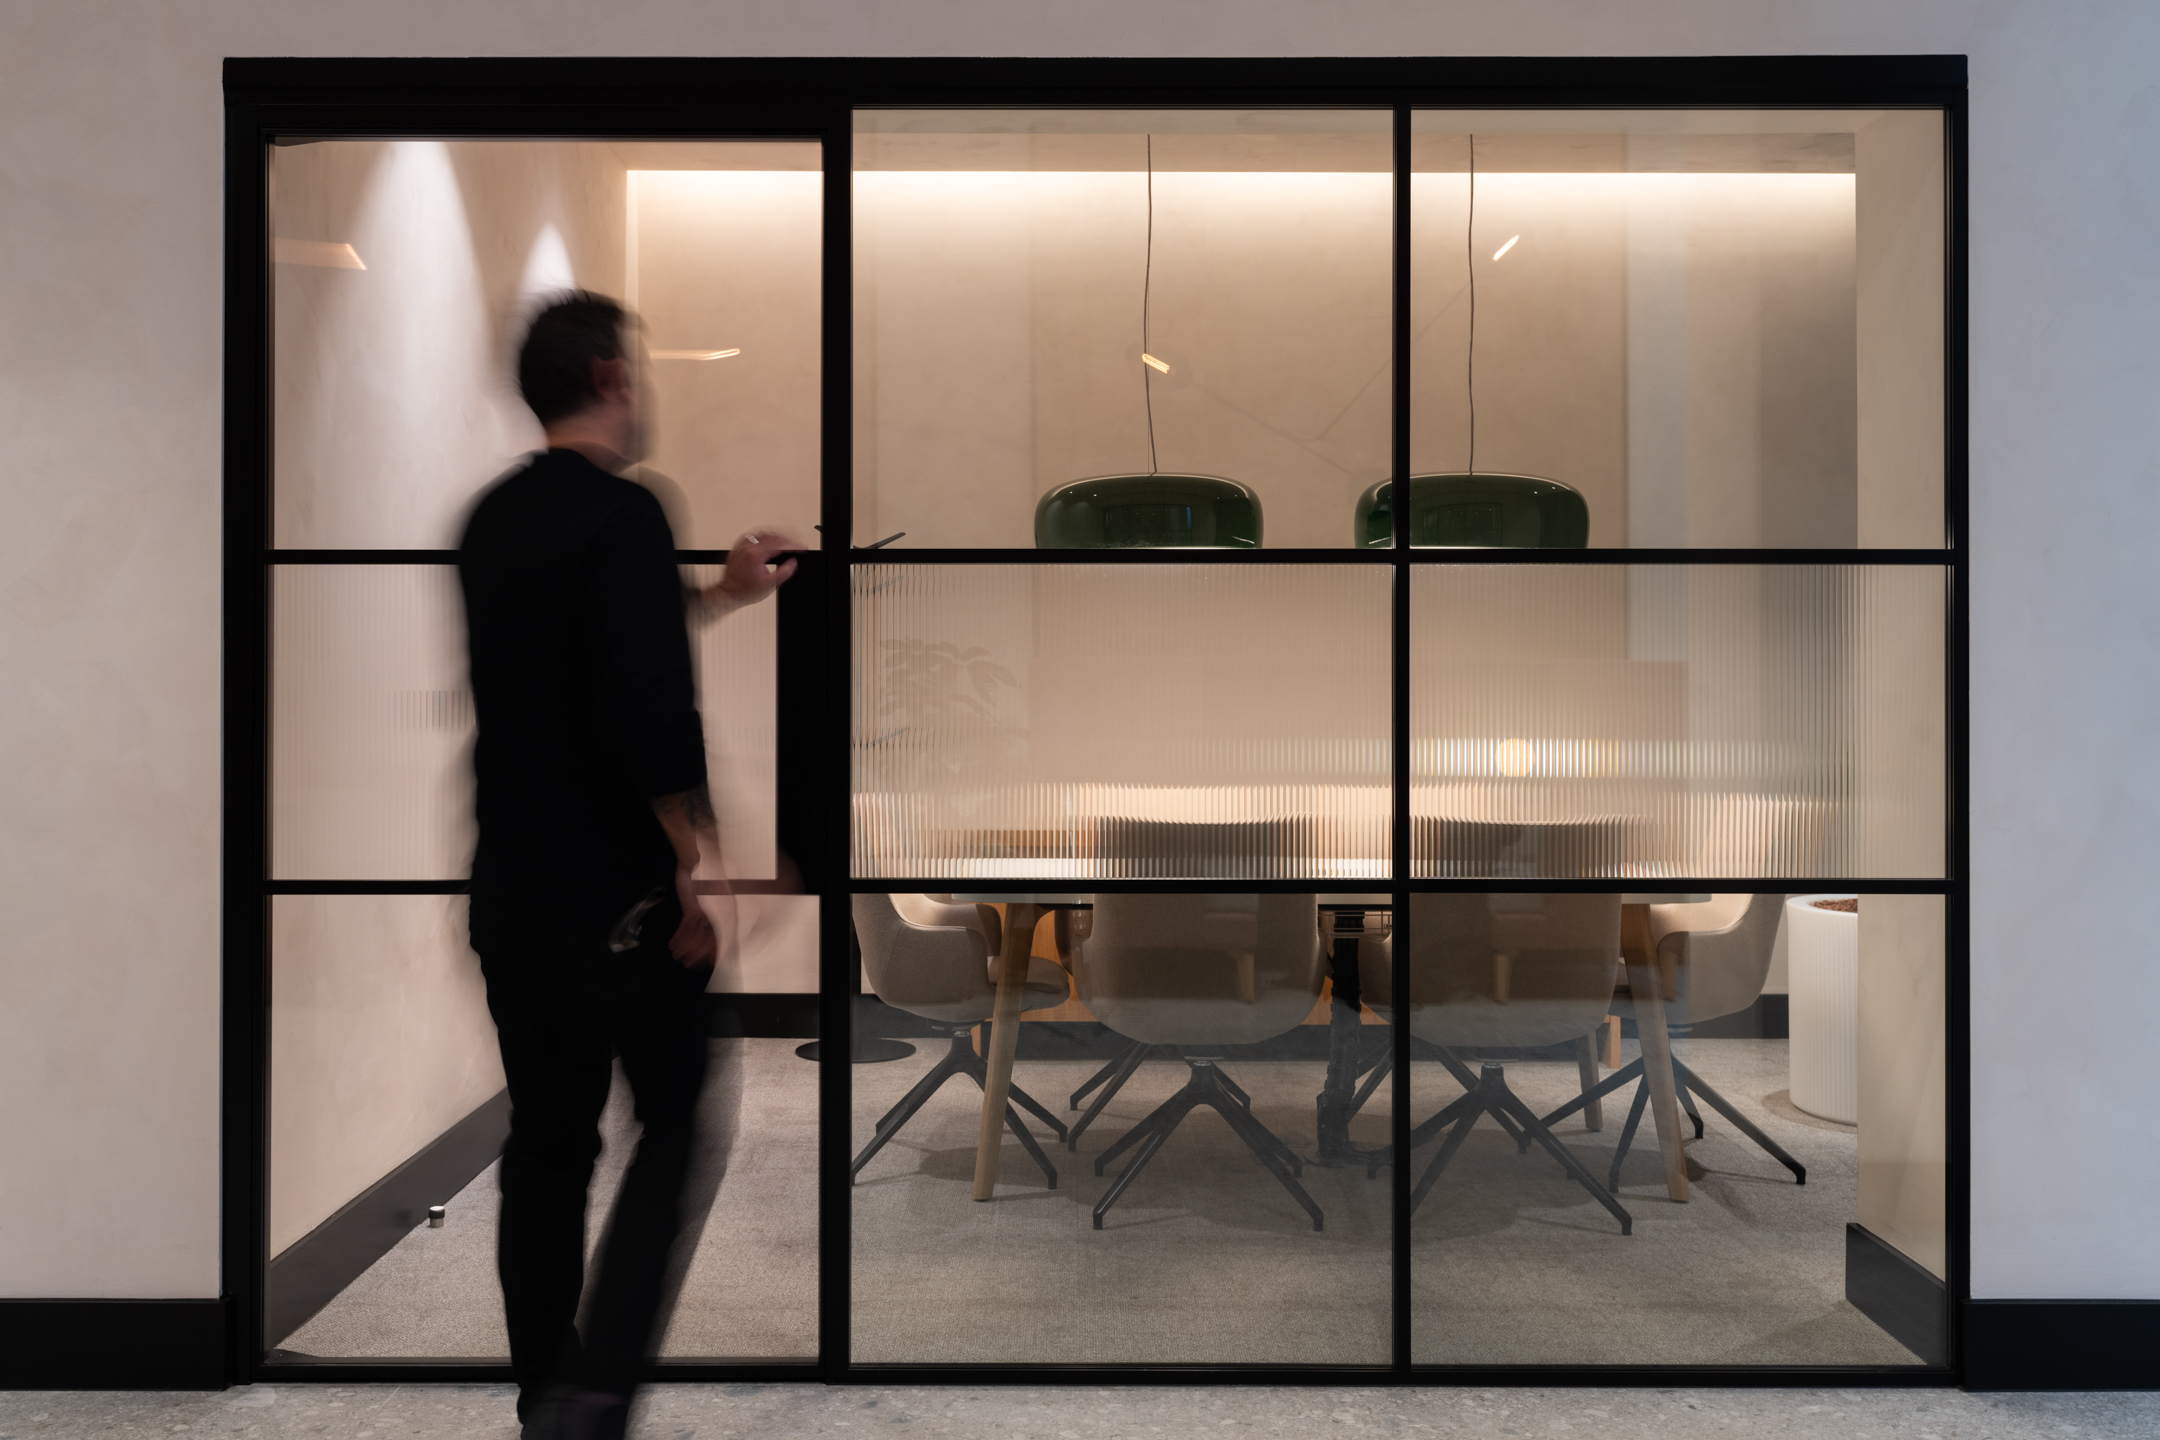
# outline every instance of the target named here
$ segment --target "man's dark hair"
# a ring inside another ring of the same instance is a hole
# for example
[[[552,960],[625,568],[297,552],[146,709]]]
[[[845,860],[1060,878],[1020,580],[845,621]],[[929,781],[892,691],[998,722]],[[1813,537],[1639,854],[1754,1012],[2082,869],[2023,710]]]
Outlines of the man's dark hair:
[[[630,319],[622,306],[608,297],[585,291],[572,291],[550,301],[533,317],[518,353],[517,380],[523,398],[543,425],[550,425],[595,403],[600,397],[592,376],[593,362],[620,359],[624,352],[624,330]]]

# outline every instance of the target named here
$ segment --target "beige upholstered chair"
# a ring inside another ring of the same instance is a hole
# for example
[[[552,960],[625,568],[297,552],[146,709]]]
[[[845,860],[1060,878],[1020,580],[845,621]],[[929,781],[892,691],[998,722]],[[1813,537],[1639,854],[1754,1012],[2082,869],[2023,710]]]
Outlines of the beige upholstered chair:
[[[1081,1000],[1106,1027],[1141,1046],[1157,1047],[1186,1061],[1186,1085],[1096,1158],[1095,1173],[1135,1144],[1140,1150],[1094,1208],[1095,1228],[1191,1110],[1203,1105],[1215,1109],[1321,1229],[1324,1215],[1298,1181],[1303,1161],[1251,1114],[1245,1093],[1223,1075],[1217,1062],[1223,1048],[1266,1041],[1297,1027],[1311,1011],[1321,987],[1325,964],[1315,895],[1098,894],[1086,934],[1076,937],[1074,967]]]
[[[1581,1041],[1598,1028],[1607,1013],[1620,946],[1618,894],[1413,894],[1408,927],[1411,991],[1406,1018],[1413,1036],[1433,1046],[1467,1093],[1412,1130],[1412,1149],[1446,1133],[1443,1144],[1412,1190],[1413,1210],[1425,1198],[1479,1117],[1489,1114],[1525,1151],[1532,1142],[1543,1147],[1631,1233],[1632,1219],[1505,1082],[1505,1056],[1488,1054]],[[1365,1005],[1395,1020],[1390,943],[1360,946],[1360,977]],[[1369,1160],[1369,1174],[1395,1157],[1383,1150]]]
[[[1693,1026],[1744,1011],[1759,998],[1771,962],[1777,924],[1785,897],[1781,894],[1715,894],[1706,902],[1649,906],[1657,982],[1664,987],[1667,1028],[1682,1035]],[[1691,1120],[1697,1139],[1703,1135],[1703,1121],[1691,1098],[1698,1095],[1805,1184],[1806,1169],[1675,1055],[1672,1059],[1676,1095]],[[1593,1094],[1611,1093],[1633,1079],[1638,1086],[1612,1162],[1609,1186],[1617,1189],[1619,1172],[1649,1100],[1640,1057],[1610,1075]],[[1543,1118],[1553,1124],[1583,1103],[1576,1100]]]
[[[985,1083],[984,1061],[974,1050],[969,1031],[992,1016],[995,996],[994,965],[1001,939],[997,912],[988,907],[948,904],[924,895],[854,895],[851,907],[869,986],[883,1003],[916,1015],[949,1039],[948,1053],[879,1123],[873,1137],[851,1164],[850,1181],[948,1079],[964,1073],[980,1087]],[[1015,1104],[1035,1114],[1063,1141],[1065,1125],[1014,1084],[1006,1112],[1006,1123],[1055,1189],[1057,1172],[1013,1109]],[[1063,1003],[1070,993],[1062,970],[1046,962],[1031,961],[1022,1010],[1045,1009]]]

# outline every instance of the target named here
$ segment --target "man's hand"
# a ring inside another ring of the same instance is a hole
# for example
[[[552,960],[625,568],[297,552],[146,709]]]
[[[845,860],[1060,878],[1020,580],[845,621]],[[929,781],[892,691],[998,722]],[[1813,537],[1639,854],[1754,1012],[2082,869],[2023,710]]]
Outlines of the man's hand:
[[[772,567],[773,557],[791,551],[801,551],[811,548],[803,542],[778,530],[761,530],[743,535],[729,551],[723,579],[698,593],[698,600],[721,614],[762,601],[794,574],[798,564],[792,557]]]
[[[689,791],[653,799],[652,806],[676,854],[675,887],[684,917],[669,945],[671,952],[688,968],[717,963],[721,942],[699,898],[695,876],[701,864],[701,848],[717,859],[720,855],[715,817],[707,791],[701,786]],[[724,900],[731,943],[733,934],[732,895]]]
[[[678,867],[675,873],[675,887],[684,918],[669,945],[670,950],[686,968],[716,964],[718,954],[718,937],[700,902],[692,872]]]

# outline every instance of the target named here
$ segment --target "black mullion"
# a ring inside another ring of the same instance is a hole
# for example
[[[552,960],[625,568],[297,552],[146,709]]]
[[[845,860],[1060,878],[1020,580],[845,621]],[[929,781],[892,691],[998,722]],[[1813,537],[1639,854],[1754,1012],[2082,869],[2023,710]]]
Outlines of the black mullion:
[[[1392,533],[1390,745],[1391,777],[1391,1014],[1392,1018],[1391,1133],[1391,1362],[1397,1375],[1407,1375],[1413,1356],[1413,1284],[1411,1234],[1411,1046],[1407,1012],[1409,963],[1407,878],[1410,873],[1411,681],[1409,476],[1411,471],[1412,421],[1413,147],[1412,110],[1398,106],[1393,115],[1394,204],[1391,455]]]
[[[296,549],[273,549],[267,553],[271,565],[456,565],[460,553],[454,549],[382,549],[338,548]],[[678,565],[726,563],[730,551],[711,549],[678,549],[674,554]]]
[[[1948,716],[1946,795],[1948,803],[1945,868],[1956,884],[1945,905],[1945,1058],[1946,1221],[1947,1360],[1952,1373],[1965,1382],[1964,1314],[1970,1299],[1971,1176],[1970,783],[1969,483],[1968,178],[1967,97],[1961,85],[1944,112],[1946,169],[1944,353],[1945,530],[1956,561],[1948,574],[1946,685]]]
[[[817,106],[1169,107],[1454,108],[1470,106],[1831,108],[1946,105],[1967,77],[1963,55],[1891,56],[1513,57],[1006,59],[948,57],[723,59],[682,57],[445,59],[239,58],[224,62],[229,99],[278,107],[437,108],[462,131],[486,126],[504,111],[605,107],[679,110],[686,130],[715,110],[786,114]]]
[[[221,847],[222,1015],[221,1289],[228,1316],[228,1378],[251,1380],[262,1357],[263,1289],[267,1267],[269,955],[269,902],[259,882],[267,872],[270,574],[259,561],[269,543],[270,501],[267,482],[272,417],[267,362],[270,332],[269,175],[253,106],[228,106],[225,115],[225,265],[223,463],[223,830]]]
[[[1960,891],[1959,882],[1946,878],[1818,876],[1806,877],[1511,877],[1417,877],[1404,882],[1413,893],[1476,894],[1735,893],[1810,893],[1828,887],[1842,887],[1863,894],[1902,895],[1952,895]]]
[[[985,565],[1118,565],[1389,564],[1391,556],[1384,550],[1345,547],[1335,549],[1305,547],[1276,549],[1150,548],[1060,549],[1012,548],[908,548],[856,549],[850,552],[854,564]]]
[[[1617,548],[1583,549],[1478,547],[1409,547],[1401,532],[1391,549],[1341,548],[1225,549],[1129,548],[1054,550],[1011,548],[899,548],[851,551],[851,558],[858,564],[991,565],[1110,564],[1364,564],[1473,565],[1606,564],[1711,566],[1716,565],[1803,565],[1946,566],[1952,562],[1952,551],[1928,549],[1729,549]]]
[[[816,866],[804,868],[806,887],[819,896],[819,971],[818,1362],[820,1375],[830,1384],[846,1380],[851,1362],[852,1267],[850,1162],[854,1001],[850,943],[852,920],[847,890],[852,816],[850,758],[852,672],[850,547],[853,525],[852,111],[837,103],[823,121],[821,337],[821,547],[819,583],[821,643],[817,648],[816,749],[828,756],[828,773],[813,793],[800,798],[821,832]]]
[[[1053,877],[969,876],[910,877],[849,877],[843,885],[847,893],[864,895],[951,892],[990,894],[1062,893],[1165,894],[1191,893],[1282,894],[1336,893],[1351,894],[1384,893],[1391,882],[1377,878],[1305,877],[1256,879],[1237,876],[1145,878],[1103,878],[1066,875]]]

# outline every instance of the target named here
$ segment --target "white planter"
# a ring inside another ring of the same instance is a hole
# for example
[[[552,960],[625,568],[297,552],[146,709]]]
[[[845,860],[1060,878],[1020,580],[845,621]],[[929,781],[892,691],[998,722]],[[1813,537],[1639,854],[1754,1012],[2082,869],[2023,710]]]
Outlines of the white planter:
[[[1805,1112],[1844,1124],[1857,1124],[1858,974],[1858,914],[1820,909],[1810,902],[1854,896],[1821,894],[1791,897],[1786,904],[1790,1000],[1789,1085],[1791,1103]]]

